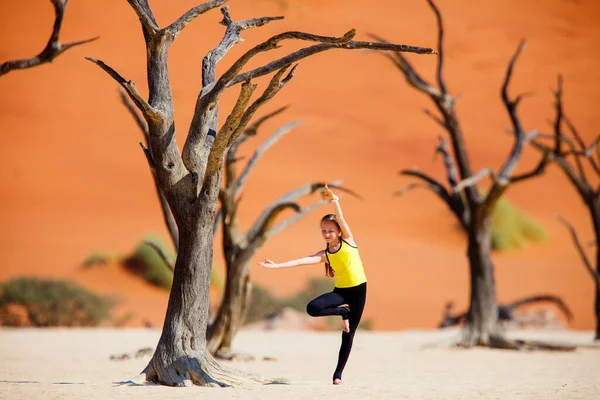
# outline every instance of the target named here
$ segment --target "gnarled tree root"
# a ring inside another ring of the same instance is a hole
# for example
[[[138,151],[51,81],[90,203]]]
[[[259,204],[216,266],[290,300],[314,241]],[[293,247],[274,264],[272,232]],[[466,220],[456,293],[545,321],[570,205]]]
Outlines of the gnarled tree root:
[[[556,351],[563,351],[568,352],[576,350],[577,346],[572,344],[534,340],[512,339],[499,335],[491,335],[488,346],[492,348],[515,350],[533,350]]]
[[[131,380],[117,383],[120,385],[130,385],[135,386],[149,384],[160,384],[170,386],[183,386],[188,387],[192,386],[219,387],[233,387],[246,386],[256,384],[286,384],[290,382],[284,378],[268,378],[239,370],[226,366],[220,365],[210,354],[206,353],[201,356],[195,357],[188,357],[178,360],[158,369],[153,364],[153,359],[148,365],[141,374]]]

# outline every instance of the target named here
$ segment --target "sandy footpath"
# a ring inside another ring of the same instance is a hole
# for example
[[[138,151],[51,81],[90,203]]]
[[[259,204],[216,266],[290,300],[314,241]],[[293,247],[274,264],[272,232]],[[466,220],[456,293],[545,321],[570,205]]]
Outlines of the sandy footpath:
[[[344,375],[345,384],[337,388],[329,383],[339,344],[339,334],[334,332],[282,331],[272,332],[242,331],[235,342],[237,348],[255,356],[258,361],[230,363],[237,367],[266,376],[288,378],[289,384],[220,389],[196,388],[172,388],[156,386],[131,387],[117,386],[112,382],[130,379],[144,368],[150,356],[112,362],[109,355],[135,351],[140,347],[155,346],[160,334],[158,330],[132,330],[95,329],[85,330],[51,329],[46,330],[26,329],[20,330],[0,329],[0,399],[62,399],[69,398],[102,399],[185,399],[189,398],[276,399],[286,398],[405,399],[600,399],[600,349],[579,349],[573,353],[519,352],[480,349],[466,350],[452,349],[442,345],[456,337],[456,331],[437,332],[433,331],[372,332],[360,331],[355,338],[355,346]],[[592,336],[590,332],[556,331],[552,332],[512,332],[511,336],[546,338],[586,344]],[[267,361],[262,357],[274,357],[276,361]]]

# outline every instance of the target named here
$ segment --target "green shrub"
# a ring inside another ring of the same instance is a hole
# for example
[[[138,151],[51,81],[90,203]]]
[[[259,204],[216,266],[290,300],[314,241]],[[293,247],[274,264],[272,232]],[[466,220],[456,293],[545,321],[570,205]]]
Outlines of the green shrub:
[[[170,290],[173,279],[173,272],[153,247],[145,243],[145,241],[150,241],[154,243],[163,250],[164,254],[171,260],[175,259],[173,251],[169,248],[158,238],[154,236],[148,236],[137,245],[132,254],[125,257],[122,262],[123,266],[131,272],[142,277],[151,284],[165,289]]]
[[[506,198],[502,197],[497,202],[492,213],[492,248],[496,250],[506,250],[523,248],[528,241],[537,242],[542,242],[546,240],[547,236],[545,228],[521,211]]]
[[[114,260],[114,257],[102,252],[96,251],[89,255],[83,262],[83,268],[89,268],[97,266],[103,266]]]
[[[110,318],[110,310],[114,305],[114,301],[107,297],[99,296],[72,282],[61,280],[47,280],[28,277],[18,277],[0,285],[0,321],[1,325],[16,326],[19,318],[11,312],[11,306],[17,305],[20,309],[25,311],[28,321],[21,321],[26,325],[30,324],[37,327],[64,326],[96,326]]]

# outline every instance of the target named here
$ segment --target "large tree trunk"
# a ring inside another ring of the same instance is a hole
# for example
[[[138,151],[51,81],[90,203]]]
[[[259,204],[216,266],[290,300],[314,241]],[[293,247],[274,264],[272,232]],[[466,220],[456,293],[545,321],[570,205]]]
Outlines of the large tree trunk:
[[[213,247],[212,225],[184,231],[180,226],[180,243],[163,330],[155,352],[147,368],[147,380],[173,386],[188,386],[193,383],[201,385],[221,384],[211,377],[213,364],[207,351],[205,337],[208,320],[209,288]]]
[[[594,226],[594,230],[596,238],[596,272],[599,277],[600,275],[600,200],[596,199],[590,201],[589,207]],[[594,309],[595,311],[596,323],[595,340],[600,340],[600,286],[598,283],[598,279],[596,279],[594,283],[595,283],[595,305]]]
[[[206,333],[209,316],[209,290],[213,251],[213,223],[198,224],[198,221],[211,220],[205,215],[215,211],[215,202],[205,200],[205,204],[200,205],[191,222],[192,229],[180,228],[180,243],[164,325],[156,350],[144,373],[148,381],[174,386],[189,386],[194,385],[223,387],[242,384],[250,380],[263,382],[263,379],[219,365],[213,358],[207,348]]]
[[[224,296],[216,319],[209,328],[208,337],[208,348],[211,354],[215,354],[220,358],[231,358],[233,355],[231,347],[233,339],[236,334],[243,323],[250,300],[252,287],[249,276],[250,268],[250,260],[235,262],[237,261],[228,262],[226,283]]]
[[[468,237],[468,255],[470,270],[470,305],[463,333],[463,345],[467,346],[480,345],[489,345],[493,337],[497,335],[498,325],[497,326],[498,309],[496,299],[493,264],[490,256],[491,250],[491,218],[485,218],[472,221]]]

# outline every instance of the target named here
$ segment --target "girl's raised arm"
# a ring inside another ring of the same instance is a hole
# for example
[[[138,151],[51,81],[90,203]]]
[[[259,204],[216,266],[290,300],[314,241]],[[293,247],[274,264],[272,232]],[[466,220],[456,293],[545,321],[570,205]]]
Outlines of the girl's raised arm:
[[[350,244],[355,245],[352,233],[349,226],[344,217],[339,201],[338,197],[325,185],[325,191],[324,196],[332,202],[334,206],[334,211],[339,225],[342,232],[342,238],[350,243]]]
[[[309,265],[321,263],[326,261],[325,252],[326,251],[322,250],[313,255],[280,263],[276,263],[272,261],[267,259],[261,262],[258,262],[259,265],[266,268],[286,268],[299,266],[304,265]]]

